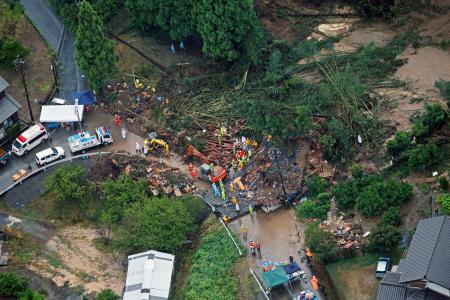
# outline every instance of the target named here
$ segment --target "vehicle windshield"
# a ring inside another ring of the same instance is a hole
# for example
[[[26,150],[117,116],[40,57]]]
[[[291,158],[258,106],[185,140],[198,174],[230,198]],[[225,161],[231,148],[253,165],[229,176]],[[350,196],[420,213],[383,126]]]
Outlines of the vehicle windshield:
[[[58,153],[57,149],[55,148],[51,148],[52,151],[54,155],[57,155]]]
[[[22,145],[19,141],[15,140],[14,139],[13,146],[16,147],[18,149],[19,149],[23,146]]]
[[[110,135],[109,134],[105,134],[104,137],[105,139],[109,139],[110,137]]]
[[[378,261],[377,268],[377,272],[382,272],[386,271],[387,267],[387,261]]]

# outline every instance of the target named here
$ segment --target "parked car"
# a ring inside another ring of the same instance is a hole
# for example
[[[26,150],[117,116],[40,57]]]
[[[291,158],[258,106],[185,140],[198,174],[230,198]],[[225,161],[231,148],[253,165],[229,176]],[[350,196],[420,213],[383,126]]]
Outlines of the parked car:
[[[51,147],[37,153],[35,157],[36,162],[38,166],[46,165],[46,164],[65,157],[65,152],[63,148],[61,147]]]
[[[24,169],[20,169],[19,171],[15,173],[12,177],[12,180],[15,182],[21,179],[27,175],[27,171]]]
[[[380,257],[378,260],[376,271],[376,277],[380,279],[383,278],[386,273],[386,272],[390,271],[391,267],[391,259],[387,257]]]
[[[7,162],[10,156],[10,152],[4,148],[0,146],[0,165],[5,165]]]

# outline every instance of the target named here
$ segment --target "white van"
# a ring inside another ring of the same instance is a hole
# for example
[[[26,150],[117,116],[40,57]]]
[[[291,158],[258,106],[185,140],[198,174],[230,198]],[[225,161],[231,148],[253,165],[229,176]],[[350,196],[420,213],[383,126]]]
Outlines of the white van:
[[[37,153],[35,157],[37,165],[39,166],[46,165],[46,164],[61,158],[65,157],[65,153],[63,148],[61,147],[51,147],[53,148],[48,148],[44,150]]]
[[[13,151],[16,155],[21,156],[28,153],[32,149],[38,145],[42,142],[48,139],[48,134],[46,130],[42,124],[36,124],[25,131],[19,135],[13,143],[12,148]]]

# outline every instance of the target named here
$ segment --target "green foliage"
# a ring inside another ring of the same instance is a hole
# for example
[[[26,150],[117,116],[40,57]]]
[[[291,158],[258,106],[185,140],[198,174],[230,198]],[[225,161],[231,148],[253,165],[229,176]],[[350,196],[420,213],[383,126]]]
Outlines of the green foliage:
[[[102,18],[105,23],[110,21],[111,19],[119,14],[121,10],[123,5],[123,1],[121,0],[96,0],[94,6],[95,10]]]
[[[445,99],[449,102],[450,100],[450,81],[438,80],[440,81],[436,81],[434,86],[440,91],[442,97]]]
[[[6,137],[8,138],[17,136],[21,131],[22,129],[22,125],[19,121],[11,126],[5,129]]]
[[[447,117],[447,112],[443,109],[441,105],[437,104],[428,104],[426,102],[424,106],[425,110],[420,116],[418,116],[414,122],[414,125],[412,129],[412,135],[416,136],[417,138],[426,137],[430,136],[434,130],[438,129],[442,126],[445,121]]]
[[[192,217],[186,209],[182,201],[178,199],[158,198],[145,200],[142,204],[138,202],[125,209],[124,216],[121,226],[118,232],[120,243],[128,253],[140,252],[150,249],[172,253],[179,249],[184,242],[187,235],[191,234],[195,228]]]
[[[299,218],[311,218],[323,220],[327,219],[327,213],[330,208],[329,197],[329,193],[320,193],[316,199],[309,199],[303,202],[297,206],[297,214]]]
[[[18,42],[13,40],[3,39],[0,36],[0,66],[10,67],[14,66],[14,60],[18,55],[23,58],[24,58],[29,54],[29,50],[22,47]]]
[[[408,153],[414,146],[412,143],[412,137],[410,132],[399,131],[395,133],[395,138],[387,143],[387,150],[389,154],[392,158],[395,163],[399,163],[403,162],[408,159]]]
[[[385,180],[382,176],[374,175],[370,176],[364,176],[358,179],[354,179],[339,183],[333,190],[334,195],[336,196],[338,208],[341,209],[347,209],[352,208],[356,203],[356,207],[363,216],[381,215],[383,211],[390,207],[399,205],[408,201],[413,195],[411,185],[392,179]]]
[[[209,208],[201,198],[194,196],[185,196],[180,198],[182,201],[187,210],[196,224],[200,224],[206,217],[209,213]]]
[[[379,16],[387,18],[392,16],[392,12],[391,10],[395,0],[357,0],[359,11],[362,16],[366,18],[381,17]]]
[[[192,36],[195,32],[196,19],[194,18],[193,11],[195,1],[189,0],[164,0],[148,1],[126,0],[125,5],[130,14],[132,14],[134,19],[134,23],[143,31],[152,26],[158,26],[169,33],[169,36],[174,40],[178,40]]]
[[[436,202],[440,209],[440,210],[443,214],[450,215],[450,194],[446,193],[445,193],[438,196],[437,195]]]
[[[308,188],[308,197],[315,197],[321,193],[323,193],[327,191],[329,186],[328,182],[324,179],[318,176],[310,175],[305,178],[305,184]]]
[[[408,160],[407,165],[410,171],[425,171],[442,163],[443,153],[435,143],[430,142],[426,144],[419,144],[413,149],[409,151],[408,156]]]
[[[185,287],[183,299],[189,300],[206,299],[204,300],[223,299],[237,299],[238,285],[237,279],[232,271],[234,264],[239,256],[237,250],[224,230],[218,230],[210,233],[201,240],[199,248],[194,255],[191,268]]]
[[[320,141],[324,158],[331,161],[331,162],[338,163],[342,162],[351,152],[351,146],[350,135],[346,126],[344,126],[342,122],[335,118],[328,121],[326,126],[327,134],[321,136]]]
[[[253,7],[252,0],[230,0],[225,2],[218,0],[200,0],[195,2],[194,8],[193,12],[196,20],[196,28],[203,41],[203,53],[211,57],[224,59],[228,61],[234,61],[242,56],[252,63],[257,64],[260,58],[260,48],[262,41],[262,29]]]
[[[105,289],[103,290],[95,296],[95,300],[119,300],[120,298],[120,296],[116,294],[110,289]]]
[[[401,221],[400,208],[398,207],[390,207],[383,213],[381,223],[384,225],[388,225],[397,226],[401,225]]]
[[[379,223],[374,229],[369,236],[368,243],[366,247],[367,251],[372,252],[387,253],[396,248],[401,239],[401,235],[399,230],[395,227],[391,225],[387,225]]]
[[[28,281],[25,277],[16,275],[16,274],[8,272],[3,272],[5,273],[0,273],[0,296],[7,297],[18,297],[21,293],[27,291]]]
[[[7,1],[0,1],[0,37],[7,39],[14,39],[17,33],[17,30],[20,25],[20,22],[23,18],[23,14],[21,10],[20,3]]]
[[[311,58],[318,53],[323,49],[331,49],[333,46],[333,39],[328,38],[328,39],[319,40],[315,39],[311,39],[301,42],[296,46],[292,48],[290,55],[290,59],[293,63],[297,63],[300,60],[307,58]]]
[[[67,212],[71,210],[71,217],[76,218],[76,211],[85,211],[90,200],[91,200],[92,186],[88,183],[84,169],[78,165],[68,165],[60,167],[45,179],[45,184],[46,190],[55,193],[57,197],[53,208],[58,217],[67,217]]]
[[[75,2],[71,2],[73,3],[68,3],[63,5],[60,9],[59,11],[64,21],[64,23],[71,32],[76,32],[78,27],[78,21],[79,7],[77,3]]]
[[[352,177],[356,179],[360,179],[364,176],[364,172],[361,166],[357,164],[353,164],[351,167],[351,171]]]
[[[450,188],[450,184],[446,176],[441,176],[438,178],[438,182],[442,190],[446,191]]]
[[[116,70],[116,58],[114,52],[112,41],[107,38],[105,34],[105,29],[102,21],[93,8],[87,1],[82,1],[78,17],[78,27],[76,33],[76,39],[75,43],[76,47],[76,59],[82,70],[86,73],[88,81],[91,87],[96,90],[100,89],[104,80],[112,76]]]
[[[358,188],[357,184],[355,180],[351,180],[347,181],[343,181],[338,184],[333,190],[333,193],[336,197],[337,202],[337,206],[340,210],[344,210],[348,209],[353,208],[356,202],[356,198],[358,193]]]
[[[323,263],[327,263],[331,262],[335,260],[339,257],[339,250],[337,246],[332,233],[321,229],[318,227],[318,223],[313,223],[306,226],[305,233],[305,242],[310,248],[314,255]]]
[[[26,291],[20,293],[18,299],[19,300],[45,300],[47,299],[46,295],[45,295],[40,292],[35,291],[28,289],[24,290]]]
[[[141,203],[148,198],[147,187],[145,180],[134,181],[130,176],[122,175],[116,180],[110,179],[103,184],[102,189],[102,199],[103,201],[101,211],[99,215],[99,223],[110,230],[115,229],[122,221],[124,212],[126,208],[135,203]]]

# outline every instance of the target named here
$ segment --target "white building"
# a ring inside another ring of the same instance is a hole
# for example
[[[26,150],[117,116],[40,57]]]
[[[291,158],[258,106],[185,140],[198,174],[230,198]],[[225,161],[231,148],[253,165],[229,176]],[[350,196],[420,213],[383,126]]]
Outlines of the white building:
[[[169,298],[170,287],[174,264],[175,255],[164,253],[151,250],[146,252],[136,254],[128,257],[128,268],[126,282],[123,295],[123,300],[161,300]]]

